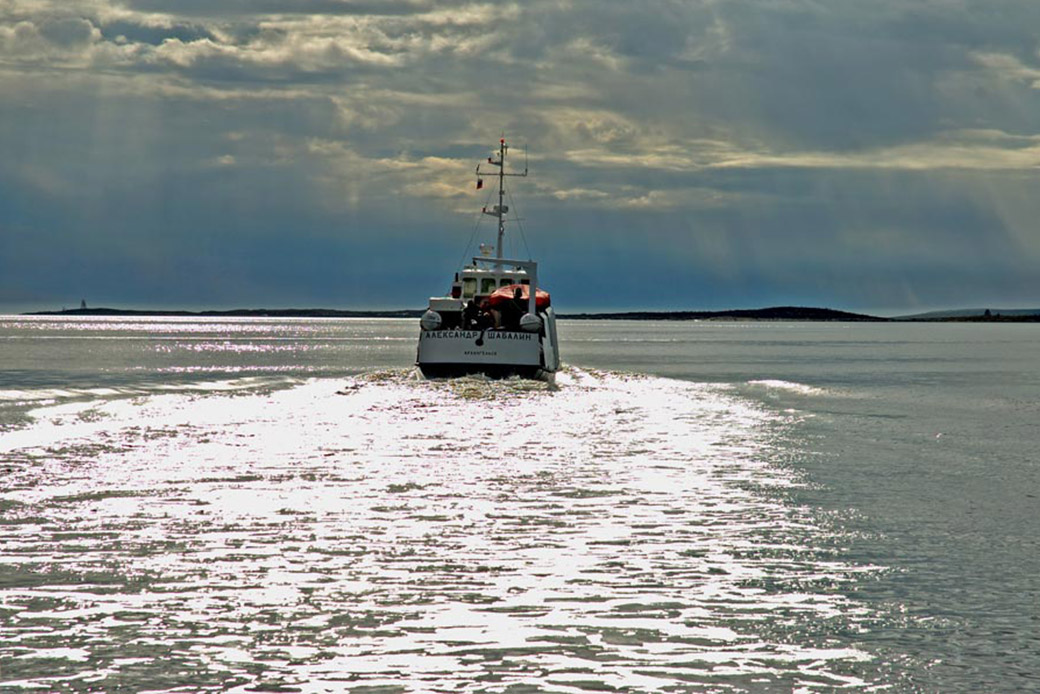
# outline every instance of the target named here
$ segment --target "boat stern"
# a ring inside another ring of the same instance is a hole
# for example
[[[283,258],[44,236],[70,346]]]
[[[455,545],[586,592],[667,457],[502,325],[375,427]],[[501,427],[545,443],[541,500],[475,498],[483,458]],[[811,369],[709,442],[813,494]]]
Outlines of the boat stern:
[[[417,363],[423,374],[429,377],[451,376],[472,373],[483,373],[490,376],[529,375],[536,373],[544,368],[541,340],[538,333],[489,329],[481,330],[444,329],[438,330],[421,329],[419,339]]]

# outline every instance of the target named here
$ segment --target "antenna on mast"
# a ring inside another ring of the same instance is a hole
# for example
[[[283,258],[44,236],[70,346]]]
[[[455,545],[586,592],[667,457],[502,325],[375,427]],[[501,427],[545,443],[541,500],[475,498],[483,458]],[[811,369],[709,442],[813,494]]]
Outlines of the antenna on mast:
[[[528,175],[526,146],[525,150],[525,167],[523,173],[506,173],[505,162],[508,146],[503,135],[499,140],[498,160],[493,157],[488,157],[486,164],[498,167],[497,175],[499,179],[498,196],[499,202],[489,210],[485,207],[482,211],[483,213],[497,218],[498,228],[496,260],[503,260],[503,240],[505,228],[505,216],[509,208],[504,203],[505,190],[504,185],[504,178],[508,176],[517,177],[524,177]],[[477,189],[482,188],[483,184],[482,176],[494,173],[481,171],[482,163],[477,165],[475,173],[477,177]],[[495,266],[500,268],[501,264]]]

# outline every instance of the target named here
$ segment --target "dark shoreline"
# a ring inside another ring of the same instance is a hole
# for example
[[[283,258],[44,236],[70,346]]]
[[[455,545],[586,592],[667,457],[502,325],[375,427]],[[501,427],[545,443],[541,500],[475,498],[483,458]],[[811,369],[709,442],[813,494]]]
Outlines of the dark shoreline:
[[[932,317],[919,316],[913,317],[887,318],[824,308],[784,306],[767,308],[718,311],[647,311],[559,314],[560,319],[586,320],[688,321],[693,320],[728,321],[796,321],[831,322],[980,322],[1019,323],[1040,322],[1040,313],[1005,315],[1000,314]],[[70,310],[23,313],[30,316],[77,316],[100,317],[104,316],[147,317],[259,317],[282,318],[419,318],[424,311],[411,309],[376,311],[319,309],[239,309],[218,311],[144,310],[104,308],[79,308]]]
[[[761,320],[816,321],[870,322],[889,322],[893,319],[824,308],[798,307],[785,306],[768,308],[719,311],[666,311],[658,312],[650,311],[559,315],[560,318],[584,320]]]
[[[262,317],[285,318],[420,318],[423,310],[398,310],[374,311],[319,309],[244,309],[195,311],[175,310],[146,310],[99,308],[79,308],[60,311],[48,311],[24,313],[20,315],[43,316],[83,316],[98,317],[102,316],[179,317]]]

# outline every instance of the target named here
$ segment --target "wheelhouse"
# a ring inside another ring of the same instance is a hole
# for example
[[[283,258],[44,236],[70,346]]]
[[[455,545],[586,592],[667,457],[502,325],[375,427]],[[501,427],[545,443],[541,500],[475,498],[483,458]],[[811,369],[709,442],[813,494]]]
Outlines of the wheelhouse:
[[[530,285],[530,279],[528,273],[521,268],[494,267],[488,268],[478,267],[475,263],[464,268],[457,275],[452,285],[451,296],[466,302],[472,299],[479,300],[488,296],[499,288],[515,284]]]

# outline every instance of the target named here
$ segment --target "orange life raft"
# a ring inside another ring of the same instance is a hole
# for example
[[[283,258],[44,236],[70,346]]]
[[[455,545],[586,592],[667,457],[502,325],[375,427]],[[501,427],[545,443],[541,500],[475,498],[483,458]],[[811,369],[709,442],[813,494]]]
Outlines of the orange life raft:
[[[519,287],[522,292],[522,299],[525,303],[529,301],[529,286],[521,284],[513,284],[502,287],[491,293],[488,299],[489,303],[492,308],[497,308],[513,300],[515,291]],[[551,305],[551,298],[549,293],[541,289],[537,289],[535,294],[536,310],[543,311]]]

